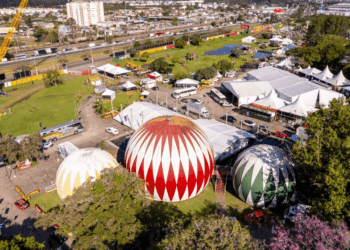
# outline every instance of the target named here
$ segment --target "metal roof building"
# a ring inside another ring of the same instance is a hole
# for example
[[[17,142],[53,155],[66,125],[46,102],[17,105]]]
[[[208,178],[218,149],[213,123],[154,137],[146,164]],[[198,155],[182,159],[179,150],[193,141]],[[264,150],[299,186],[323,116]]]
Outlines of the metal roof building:
[[[249,139],[256,139],[256,136],[247,132],[215,120],[201,119],[195,120],[160,106],[151,103],[143,102],[136,102],[126,108],[116,116],[113,118],[117,121],[135,130],[151,119],[161,116],[175,116],[186,117],[201,127],[208,137],[211,144],[213,145],[215,158],[216,161],[221,161],[227,158],[233,154],[247,147]]]

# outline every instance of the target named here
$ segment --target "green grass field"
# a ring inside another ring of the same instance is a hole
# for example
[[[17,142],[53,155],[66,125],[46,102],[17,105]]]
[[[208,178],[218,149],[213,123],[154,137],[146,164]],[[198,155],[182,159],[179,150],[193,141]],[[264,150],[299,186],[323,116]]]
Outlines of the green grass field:
[[[8,114],[0,117],[0,130],[3,135],[9,133],[13,136],[24,134],[30,134],[39,130],[40,131],[39,122],[42,122],[42,127],[48,127],[69,121],[76,118],[77,108],[82,100],[95,90],[92,86],[83,85],[83,81],[88,77],[84,76],[75,77],[69,76],[64,79],[64,83],[56,87],[45,87],[43,83],[29,84],[17,85],[18,90],[9,92],[10,96],[0,98],[0,103],[8,104],[11,102],[11,107],[12,114]],[[78,99],[76,99],[76,94],[80,95]],[[5,99],[9,97],[9,102]],[[80,90],[82,94],[78,94]]]
[[[36,203],[43,211],[43,212],[47,212],[52,208],[56,206],[60,203],[61,200],[56,190],[55,190],[53,191],[38,195],[29,200],[30,205],[33,207],[34,207]],[[44,206],[45,204],[45,208]]]
[[[224,45],[231,44],[244,44],[252,46],[253,50],[254,49],[259,47],[255,44],[250,44],[242,43],[241,39],[247,35],[234,35],[236,36],[224,37],[201,42],[201,46],[187,45],[183,49],[179,49],[175,48],[151,53],[151,56],[147,60],[147,62],[151,62],[160,57],[165,57],[168,63],[172,63],[171,60],[174,56],[181,57],[187,54],[192,52],[198,56],[198,58],[194,60],[190,60],[186,61],[183,65],[176,63],[173,69],[172,73],[176,74],[177,73],[185,71],[191,73],[201,68],[211,66],[215,63],[223,59],[225,59],[233,63],[234,63],[234,70],[238,70],[240,66],[247,62],[255,60],[251,58],[250,54],[243,55],[239,58],[233,58],[229,55],[217,56],[213,56],[205,55],[205,52],[223,47]],[[121,67],[125,67],[127,61],[131,61],[136,64],[141,65],[146,63],[143,61],[132,59],[126,59],[120,60]],[[261,42],[266,42],[268,39],[256,39]],[[272,49],[270,46],[266,50]]]
[[[116,110],[120,111],[121,105],[122,103],[123,107],[123,109],[132,104],[135,100],[136,103],[139,99],[141,92],[135,90],[134,93],[127,94],[126,92],[120,90],[116,90],[116,97],[113,101],[113,109]],[[108,110],[111,111],[111,102],[106,100],[98,102],[99,104],[103,104],[104,108],[104,111],[108,112]]]

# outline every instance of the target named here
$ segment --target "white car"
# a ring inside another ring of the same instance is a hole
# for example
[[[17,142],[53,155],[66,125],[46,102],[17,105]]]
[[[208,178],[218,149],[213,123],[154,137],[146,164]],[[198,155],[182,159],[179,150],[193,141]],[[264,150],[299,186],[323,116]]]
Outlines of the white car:
[[[53,146],[53,143],[50,141],[43,141],[42,144],[42,149],[48,149],[48,148]]]
[[[222,103],[222,106],[225,107],[232,107],[233,105],[234,104],[227,102]]]
[[[95,66],[94,65],[90,65],[89,68],[95,68]]]
[[[103,43],[99,46],[106,46],[107,44],[108,43]]]
[[[111,134],[116,135],[118,134],[118,129],[112,127],[108,127],[107,126],[106,131]]]
[[[244,126],[245,125],[249,127],[254,127],[257,125],[255,123],[249,120],[244,120],[241,122]]]
[[[170,82],[170,80],[169,79],[165,79],[164,81],[163,79],[163,83],[167,83],[166,84]]]

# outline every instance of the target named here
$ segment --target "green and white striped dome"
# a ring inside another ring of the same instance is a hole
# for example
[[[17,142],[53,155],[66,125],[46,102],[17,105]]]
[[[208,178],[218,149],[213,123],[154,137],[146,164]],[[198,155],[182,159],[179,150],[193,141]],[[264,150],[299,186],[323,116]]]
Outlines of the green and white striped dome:
[[[101,173],[104,169],[115,168],[118,166],[116,159],[109,153],[105,151],[98,148],[87,148],[85,149],[80,149],[74,152],[64,159],[59,168],[57,172],[56,178],[57,190],[59,196],[63,199],[68,196],[73,194],[73,190],[83,185],[90,177],[92,182],[99,178]]]
[[[291,159],[285,151],[277,147],[263,144],[250,147],[241,153],[238,157],[232,169],[233,186],[240,199],[253,206],[260,208],[271,208],[279,206],[291,199],[295,191],[296,179]]]

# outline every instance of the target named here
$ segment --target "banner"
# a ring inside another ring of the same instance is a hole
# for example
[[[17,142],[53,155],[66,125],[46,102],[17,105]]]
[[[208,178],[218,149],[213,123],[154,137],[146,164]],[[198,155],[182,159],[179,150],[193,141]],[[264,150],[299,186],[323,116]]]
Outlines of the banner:
[[[36,203],[35,205],[35,209],[40,213],[38,214],[42,214],[43,211],[42,210]]]
[[[277,113],[277,110],[272,108],[257,104],[253,103],[251,103],[251,106],[253,106],[261,109],[270,111],[276,113]]]
[[[241,25],[241,27],[240,25],[241,29],[249,29],[249,25]]]

